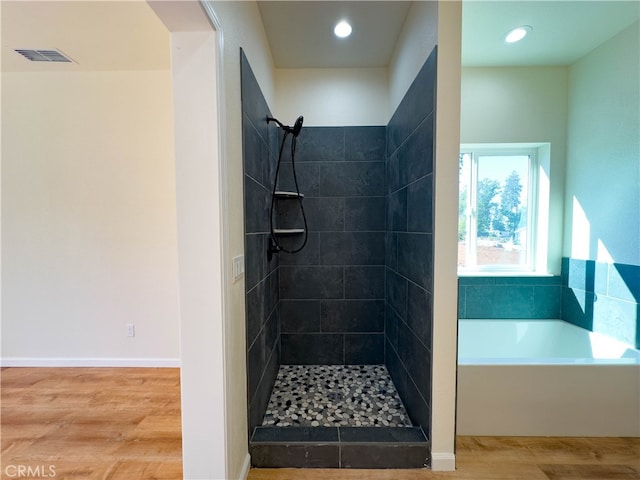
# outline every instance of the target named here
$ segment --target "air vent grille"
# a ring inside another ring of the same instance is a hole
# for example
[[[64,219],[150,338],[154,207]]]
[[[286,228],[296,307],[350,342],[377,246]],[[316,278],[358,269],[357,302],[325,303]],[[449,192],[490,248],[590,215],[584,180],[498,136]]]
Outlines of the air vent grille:
[[[16,52],[22,55],[26,58],[31,61],[40,62],[55,62],[72,63],[72,60],[67,57],[58,50],[45,50],[23,49],[15,49]]]

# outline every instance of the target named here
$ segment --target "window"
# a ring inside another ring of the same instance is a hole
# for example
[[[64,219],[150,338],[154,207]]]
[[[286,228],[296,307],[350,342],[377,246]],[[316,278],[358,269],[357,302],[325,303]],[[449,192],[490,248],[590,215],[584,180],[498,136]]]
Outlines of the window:
[[[536,270],[537,217],[538,167],[535,148],[516,148],[507,145],[493,148],[462,148],[459,160],[459,197],[458,268],[460,272],[532,272]]]

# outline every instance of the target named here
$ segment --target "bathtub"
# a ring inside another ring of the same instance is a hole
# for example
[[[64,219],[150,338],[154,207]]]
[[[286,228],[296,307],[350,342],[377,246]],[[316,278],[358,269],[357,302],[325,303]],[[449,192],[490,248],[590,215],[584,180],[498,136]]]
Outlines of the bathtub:
[[[457,433],[461,435],[552,436],[640,436],[640,352],[627,345],[600,334],[591,332],[560,320],[474,320],[459,320]]]

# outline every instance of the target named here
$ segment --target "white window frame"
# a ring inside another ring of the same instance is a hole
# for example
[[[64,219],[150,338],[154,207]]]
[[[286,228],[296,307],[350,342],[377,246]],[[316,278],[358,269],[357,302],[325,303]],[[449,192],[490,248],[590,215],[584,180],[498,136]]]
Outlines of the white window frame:
[[[540,165],[538,159],[538,145],[527,144],[523,145],[505,144],[501,145],[461,145],[460,155],[469,154],[471,158],[469,185],[469,190],[467,195],[466,216],[467,233],[466,238],[466,266],[457,268],[460,275],[471,274],[523,274],[527,275],[547,272],[540,272],[541,259],[537,256],[541,242],[546,246],[547,238],[541,235],[539,218],[540,202],[539,196],[540,188],[538,172],[540,171]],[[477,217],[476,192],[478,176],[478,158],[486,156],[529,156],[528,177],[527,232],[527,250],[526,255],[527,263],[519,265],[496,264],[490,265],[477,265],[475,257],[475,248],[477,240]],[[543,212],[545,218],[549,212]],[[544,252],[548,251],[545,246]]]

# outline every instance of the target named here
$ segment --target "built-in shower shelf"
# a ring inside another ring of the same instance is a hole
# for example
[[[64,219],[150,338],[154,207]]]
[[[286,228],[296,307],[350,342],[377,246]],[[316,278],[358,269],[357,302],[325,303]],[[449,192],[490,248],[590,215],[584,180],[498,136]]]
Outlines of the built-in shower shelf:
[[[306,231],[302,228],[294,228],[290,229],[274,229],[274,234],[283,235],[290,235],[301,234],[305,232]]]
[[[275,191],[275,196],[279,198],[304,198],[304,194],[295,192],[287,191]]]

